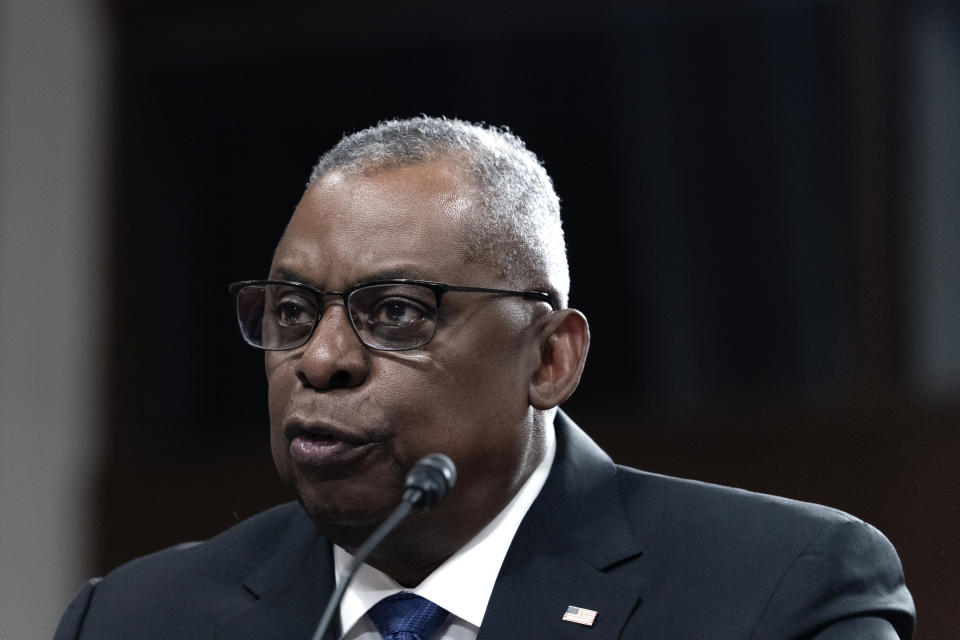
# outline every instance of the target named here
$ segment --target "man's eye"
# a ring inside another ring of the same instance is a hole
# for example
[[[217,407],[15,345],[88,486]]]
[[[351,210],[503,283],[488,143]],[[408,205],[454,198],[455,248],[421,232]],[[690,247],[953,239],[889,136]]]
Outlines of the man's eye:
[[[421,304],[408,299],[393,298],[382,301],[376,305],[370,314],[369,319],[371,323],[383,326],[390,326],[397,327],[417,322],[424,319],[429,313]]]
[[[277,318],[279,324],[286,326],[298,325],[311,323],[314,316],[301,305],[292,301],[284,301],[277,304],[274,309],[274,314]]]

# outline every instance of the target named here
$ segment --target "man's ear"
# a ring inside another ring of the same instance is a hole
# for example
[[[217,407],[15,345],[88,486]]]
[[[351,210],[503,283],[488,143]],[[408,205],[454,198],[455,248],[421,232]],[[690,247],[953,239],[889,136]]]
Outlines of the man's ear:
[[[590,337],[588,324],[584,315],[575,309],[561,309],[545,316],[538,336],[539,352],[539,359],[531,377],[529,391],[529,402],[535,409],[546,410],[555,407],[567,399],[578,386],[585,363],[589,347]]]

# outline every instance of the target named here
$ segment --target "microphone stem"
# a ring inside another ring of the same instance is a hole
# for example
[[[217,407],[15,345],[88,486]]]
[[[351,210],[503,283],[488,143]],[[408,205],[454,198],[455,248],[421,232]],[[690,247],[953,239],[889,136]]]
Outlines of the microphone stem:
[[[336,612],[347,588],[352,581],[356,571],[369,555],[409,513],[414,506],[404,499],[359,548],[355,554],[346,574],[341,580],[327,606],[312,640],[322,640]]]

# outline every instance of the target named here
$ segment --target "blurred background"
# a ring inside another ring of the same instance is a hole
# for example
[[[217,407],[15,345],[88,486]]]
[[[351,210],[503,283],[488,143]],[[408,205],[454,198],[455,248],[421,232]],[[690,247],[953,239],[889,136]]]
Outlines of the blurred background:
[[[509,126],[543,159],[562,199],[573,279],[571,303],[590,317],[594,340],[582,387],[565,409],[623,464],[833,505],[879,526],[898,548],[919,610],[918,639],[946,638],[957,628],[950,616],[960,598],[958,454],[960,438],[960,7],[945,1],[689,0],[573,3],[494,0],[461,7],[438,1],[329,3],[252,0],[88,1],[0,0],[0,613],[0,639],[46,638],[81,581],[144,553],[187,540],[202,539],[289,497],[275,475],[268,449],[262,356],[243,345],[233,322],[227,282],[265,276],[271,253],[317,156],[342,135],[389,117],[436,113]]]

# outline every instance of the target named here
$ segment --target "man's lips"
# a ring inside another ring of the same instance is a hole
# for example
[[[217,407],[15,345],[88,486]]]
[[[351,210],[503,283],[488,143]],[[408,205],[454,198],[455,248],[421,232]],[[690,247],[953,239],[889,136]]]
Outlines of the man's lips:
[[[292,418],[284,423],[283,431],[288,440],[300,435],[304,435],[321,439],[335,439],[349,444],[360,445],[375,441],[373,437],[359,434],[354,431],[328,423],[309,421]]]
[[[315,466],[322,466],[349,463],[364,455],[371,449],[382,443],[382,439],[357,434],[342,428],[327,424],[307,423],[294,420],[284,425],[284,433],[289,443],[289,451],[294,461],[300,464]]]

